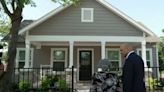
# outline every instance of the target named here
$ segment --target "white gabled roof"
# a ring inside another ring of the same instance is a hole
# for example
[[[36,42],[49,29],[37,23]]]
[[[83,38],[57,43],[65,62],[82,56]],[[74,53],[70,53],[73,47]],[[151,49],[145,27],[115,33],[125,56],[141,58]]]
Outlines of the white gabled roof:
[[[104,6],[111,11],[122,18],[123,19],[136,27],[141,30],[145,33],[146,33],[150,36],[156,36],[153,32],[144,26],[134,20],[119,10],[104,0],[95,0],[98,2],[102,5]],[[50,18],[56,14],[60,12],[68,7],[72,5],[73,4],[69,4],[69,5],[59,7],[56,9],[47,14],[31,24],[27,26],[19,31],[19,34],[22,34],[36,26],[40,24],[46,20]]]

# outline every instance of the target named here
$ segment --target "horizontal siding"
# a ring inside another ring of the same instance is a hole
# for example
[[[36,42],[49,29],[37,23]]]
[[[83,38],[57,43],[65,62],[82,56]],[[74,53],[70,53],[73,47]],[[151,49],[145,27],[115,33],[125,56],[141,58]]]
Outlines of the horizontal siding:
[[[31,30],[30,31],[30,35],[94,35],[109,36],[113,35],[122,36],[138,36],[142,35],[142,32],[131,25],[127,22],[121,18],[117,16],[104,7],[94,0],[82,0],[82,2],[77,6],[71,6],[51,18],[47,20],[43,23],[39,25]],[[81,22],[81,8],[94,8],[94,22],[91,23]]]
[[[69,48],[66,46],[42,46],[41,49],[35,49],[34,54],[34,64],[32,64],[36,67],[40,67],[40,65],[50,65],[51,57],[51,48]]]

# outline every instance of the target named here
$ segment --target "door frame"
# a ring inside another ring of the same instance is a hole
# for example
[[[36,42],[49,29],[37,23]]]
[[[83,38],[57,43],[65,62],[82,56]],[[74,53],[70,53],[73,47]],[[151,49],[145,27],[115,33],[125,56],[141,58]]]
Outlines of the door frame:
[[[77,51],[77,81],[79,81],[79,54],[81,53],[78,53],[82,50],[87,50],[92,52],[91,56],[92,55],[92,57],[91,57],[92,59],[91,63],[92,65],[92,69],[91,67],[92,70],[91,71],[93,76],[94,70],[94,49],[92,48],[78,48]]]

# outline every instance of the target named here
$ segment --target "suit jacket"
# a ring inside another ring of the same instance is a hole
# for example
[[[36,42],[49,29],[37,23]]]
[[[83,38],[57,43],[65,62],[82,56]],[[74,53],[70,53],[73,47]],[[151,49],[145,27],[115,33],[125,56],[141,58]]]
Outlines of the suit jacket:
[[[134,53],[131,53],[125,61],[125,63],[123,67],[123,74],[122,78],[123,84],[123,92],[146,92],[145,88],[144,77],[144,63],[141,57],[137,55],[137,54],[133,52]]]

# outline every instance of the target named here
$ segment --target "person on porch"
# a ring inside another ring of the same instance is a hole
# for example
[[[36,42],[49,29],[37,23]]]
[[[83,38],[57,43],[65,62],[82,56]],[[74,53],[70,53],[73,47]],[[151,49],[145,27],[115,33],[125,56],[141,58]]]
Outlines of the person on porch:
[[[120,51],[121,55],[125,58],[125,61],[123,67],[123,73],[122,77],[123,87],[123,92],[146,92],[145,84],[144,79],[144,63],[141,57],[134,52],[133,47],[129,44],[122,44],[120,47]]]

